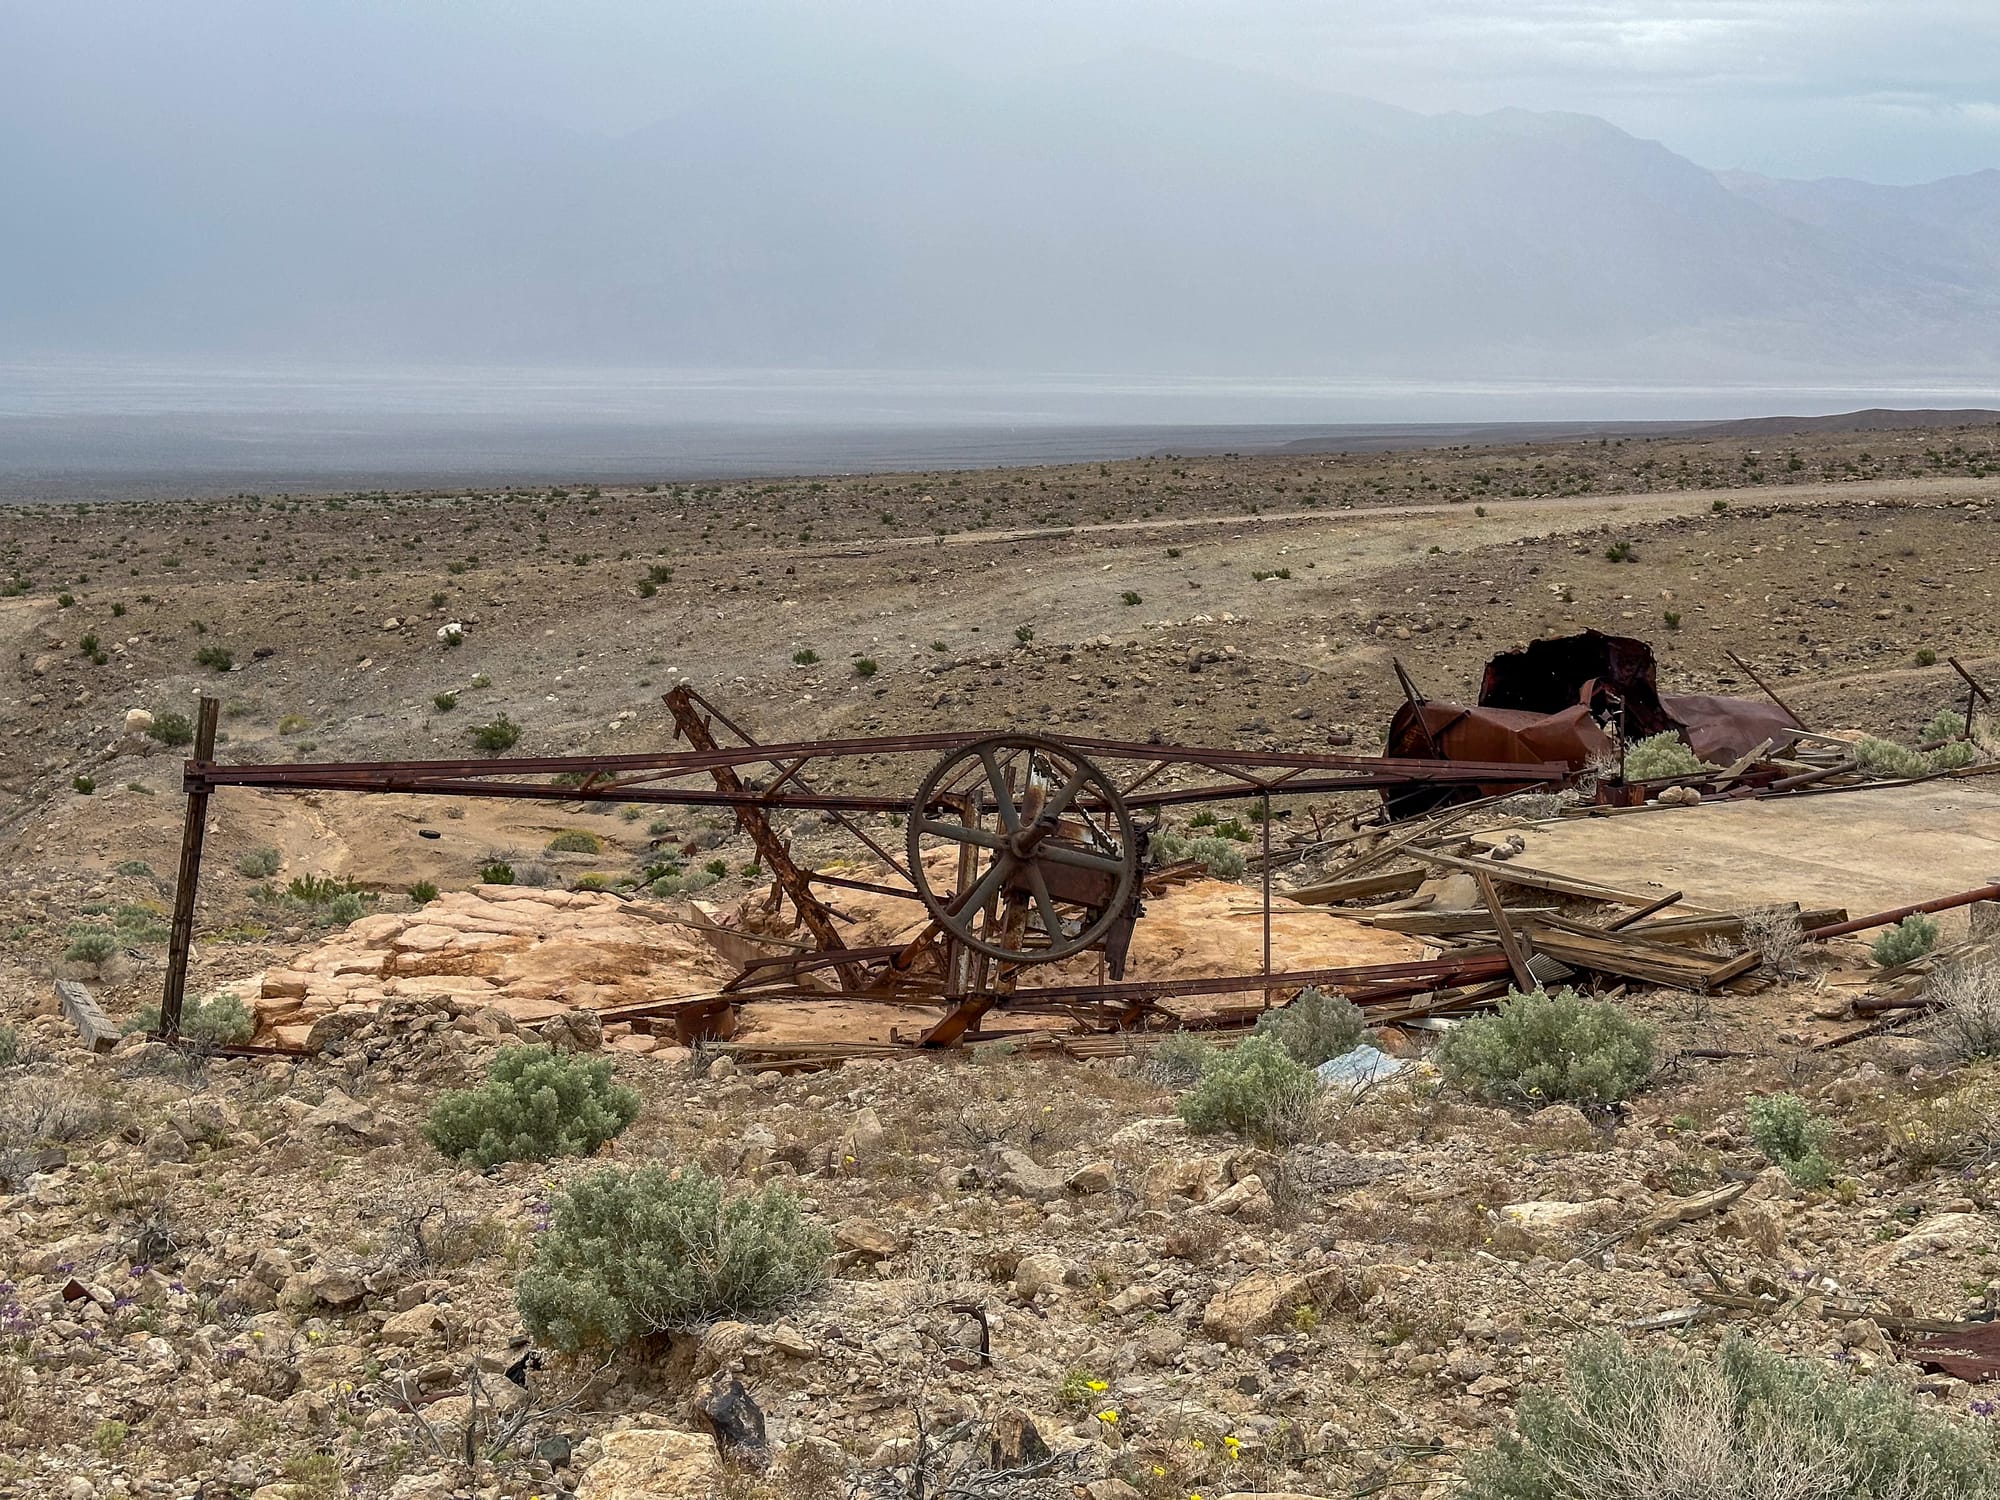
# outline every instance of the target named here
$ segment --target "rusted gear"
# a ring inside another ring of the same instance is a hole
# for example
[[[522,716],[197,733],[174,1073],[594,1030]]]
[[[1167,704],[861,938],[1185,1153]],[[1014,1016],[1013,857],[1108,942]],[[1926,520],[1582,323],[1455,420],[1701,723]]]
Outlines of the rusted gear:
[[[974,951],[1013,964],[1046,962],[1070,956],[1100,943],[1126,910],[1138,881],[1138,846],[1130,814],[1110,777],[1080,752],[1051,737],[1001,734],[947,753],[923,781],[913,802],[908,830],[910,867],[920,899],[947,934]],[[973,845],[970,879],[948,895],[934,890],[924,865],[925,854],[943,846],[962,850]]]

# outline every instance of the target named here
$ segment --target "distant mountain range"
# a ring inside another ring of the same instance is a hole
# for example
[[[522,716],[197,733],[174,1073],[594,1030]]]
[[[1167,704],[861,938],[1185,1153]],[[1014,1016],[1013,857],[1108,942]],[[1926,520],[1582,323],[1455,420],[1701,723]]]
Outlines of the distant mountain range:
[[[574,135],[514,118],[250,117],[205,100],[154,132],[60,115],[27,98],[0,100],[1,343],[11,356],[92,353],[747,366],[886,367],[1236,375],[1260,373],[1678,380],[1985,377],[2000,372],[2000,171],[1899,189],[1841,180],[1797,182],[1710,171],[1592,117],[1523,112],[1427,116],[1164,55],[1145,52],[996,87],[950,81],[781,79],[688,106],[621,140]]]

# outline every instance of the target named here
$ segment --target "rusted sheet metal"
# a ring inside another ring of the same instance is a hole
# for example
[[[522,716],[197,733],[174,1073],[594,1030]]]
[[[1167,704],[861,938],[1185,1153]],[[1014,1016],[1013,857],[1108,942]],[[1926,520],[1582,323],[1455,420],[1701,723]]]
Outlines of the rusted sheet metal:
[[[1569,776],[1579,772],[1594,760],[1616,759],[1616,744],[1594,720],[1588,707],[1580,703],[1552,714],[1488,707],[1472,708],[1430,700],[1399,706],[1390,724],[1388,754],[1398,758],[1417,758],[1430,754],[1449,762],[1561,763]],[[1466,785],[1412,783],[1384,790],[1389,815],[1400,820],[1452,803],[1523,789],[1499,781]]]
[[[1961,1329],[1927,1338],[1910,1346],[1915,1363],[1925,1370],[1944,1373],[1969,1382],[1977,1383],[2000,1379],[2000,1323],[1969,1324]]]
[[[1769,740],[1772,753],[1782,753],[1796,742],[1797,732],[1805,728],[1795,717],[1774,704],[1754,699],[1698,694],[1668,694],[1660,699],[1674,725],[1698,757],[1711,764],[1730,764]]]
[[[1429,757],[1454,762],[1506,762],[1561,761],[1572,776],[1618,755],[1614,730],[1630,740],[1677,731],[1703,760],[1727,765],[1766,745],[1778,752],[1790,746],[1804,726],[1777,703],[1713,695],[1658,693],[1653,652],[1644,641],[1587,631],[1571,636],[1536,641],[1524,649],[1493,656],[1484,670],[1478,704],[1472,707],[1418,698],[1405,679],[1406,699],[1391,721],[1387,753],[1400,760]],[[1509,787],[1497,781],[1469,787],[1411,784],[1384,790],[1392,817],[1404,818],[1478,795],[1504,793]]]

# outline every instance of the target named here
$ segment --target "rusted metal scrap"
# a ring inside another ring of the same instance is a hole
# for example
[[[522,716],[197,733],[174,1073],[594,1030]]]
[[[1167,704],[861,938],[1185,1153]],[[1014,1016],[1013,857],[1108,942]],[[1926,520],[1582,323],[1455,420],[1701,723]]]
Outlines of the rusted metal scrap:
[[[479,797],[568,802],[610,801],[732,808],[813,939],[817,952],[753,960],[727,995],[678,998],[661,1006],[684,1041],[724,1025],[735,997],[773,983],[806,999],[831,994],[947,1007],[925,1044],[953,1045],[999,1004],[1060,1011],[1086,1024],[1140,1025],[1157,1001],[1153,987],[1113,984],[1015,993],[1022,969],[1092,950],[1117,980],[1144,891],[1141,871],[1149,829],[1132,815],[1138,811],[1240,798],[1296,797],[1413,786],[1493,784],[1509,790],[1556,784],[1567,770],[1555,759],[1492,763],[1273,752],[1010,733],[941,733],[761,745],[700,696],[679,688],[667,700],[690,751],[602,756],[229,765],[214,760],[216,702],[204,698],[195,755],[184,767],[188,812],[162,1012],[162,1035],[178,1035],[208,798],[218,788]],[[820,813],[843,828],[910,886],[839,880],[799,867],[765,815],[776,808]],[[812,886],[846,884],[920,903],[930,922],[908,943],[879,949],[847,947]],[[821,790],[803,771],[905,755],[937,756],[911,796]],[[1435,987],[1441,973],[1363,975],[1356,983],[1372,997],[1410,996]],[[900,860],[848,815],[898,813],[907,835]],[[1230,988],[1261,988],[1267,998],[1294,976],[1271,972],[1267,874],[1265,970]],[[720,723],[742,743],[720,744],[711,723]],[[1210,773],[1193,784],[1172,784],[1189,771]]]
[[[1493,762],[1561,760],[1573,779],[1592,767],[1617,761],[1621,742],[1677,731],[1699,758],[1723,766],[1757,752],[1777,754],[1793,744],[1806,727],[1778,703],[1716,695],[1659,693],[1653,650],[1643,641],[1591,631],[1539,641],[1488,660],[1477,704],[1469,707],[1423,697],[1399,667],[1406,700],[1391,719],[1386,753],[1394,757]],[[1506,790],[1498,783],[1475,787],[1410,784],[1384,791],[1391,816],[1405,818],[1444,805]]]

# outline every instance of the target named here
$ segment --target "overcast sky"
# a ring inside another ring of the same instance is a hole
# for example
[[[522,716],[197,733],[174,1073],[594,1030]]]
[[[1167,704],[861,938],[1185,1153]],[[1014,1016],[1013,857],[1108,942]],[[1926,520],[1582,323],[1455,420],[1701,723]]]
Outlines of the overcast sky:
[[[748,74],[841,71],[877,86],[931,67],[990,73],[1082,62],[1122,49],[1149,46],[1227,62],[1428,112],[1512,107],[1590,112],[1712,167],[1908,183],[2000,165],[2000,0],[871,0],[7,0],[0,4],[0,86],[56,112],[156,129],[162,111],[226,99],[237,108],[282,110],[310,103],[389,110],[505,112],[558,121],[580,131],[614,133],[642,126]]]

